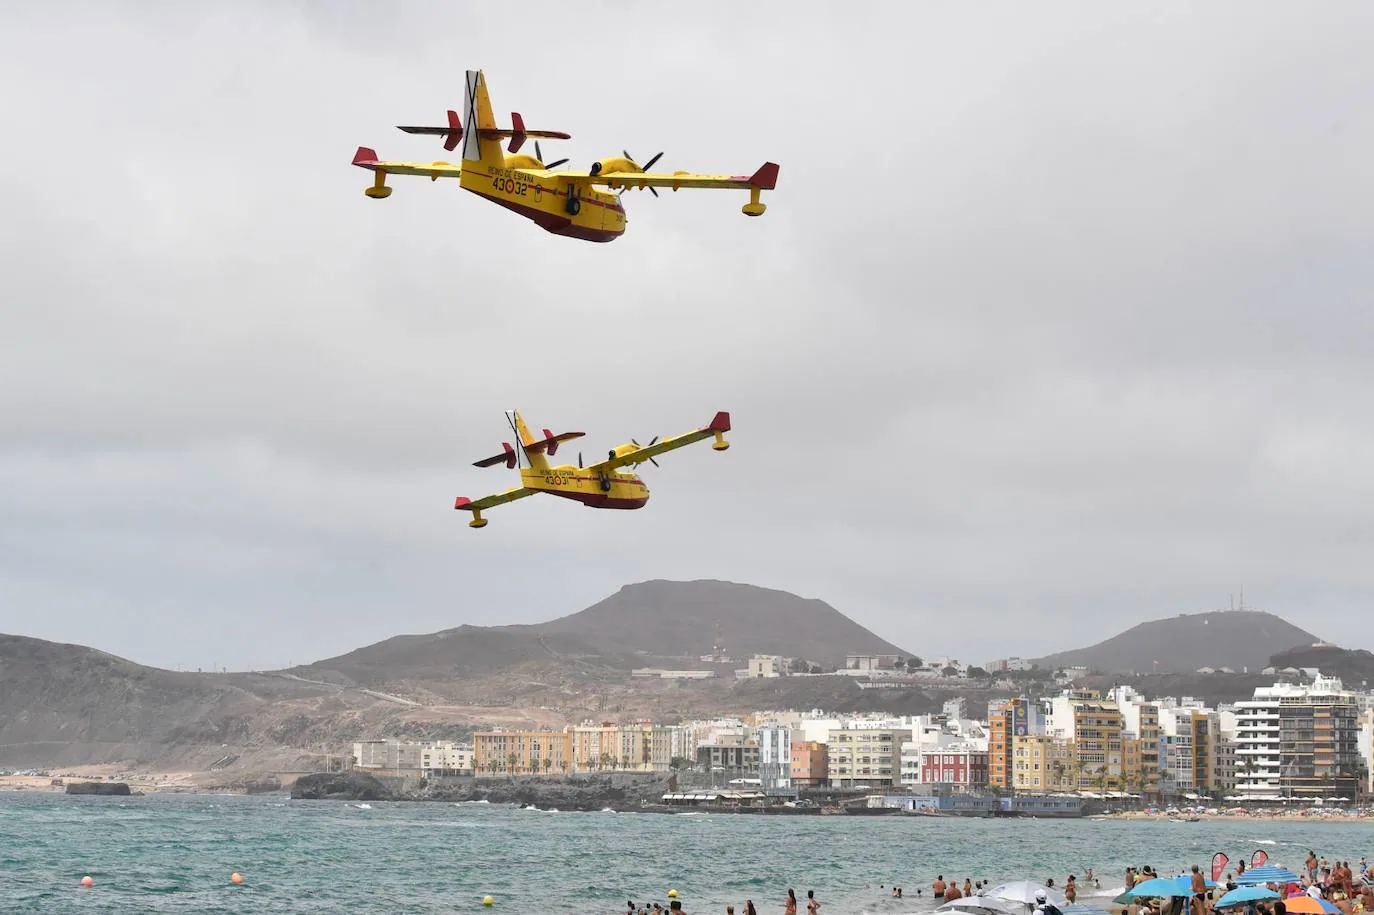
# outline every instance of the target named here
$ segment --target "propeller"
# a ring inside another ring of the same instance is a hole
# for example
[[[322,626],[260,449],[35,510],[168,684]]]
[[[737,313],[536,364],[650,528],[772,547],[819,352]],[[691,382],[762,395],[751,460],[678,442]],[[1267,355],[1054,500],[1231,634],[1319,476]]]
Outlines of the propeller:
[[[551,163],[544,164],[538,140],[536,139],[535,144],[536,159],[538,159],[546,170],[556,167],[569,161],[567,158],[557,160]]]
[[[580,451],[578,454],[578,465],[579,469],[583,469],[583,457]]]
[[[646,446],[639,446],[639,443],[635,439],[631,438],[631,442],[638,447],[642,447],[644,448],[651,447],[655,444],[659,437],[658,435],[655,435]],[[648,456],[648,461],[656,467],[660,466],[652,456]]]
[[[640,167],[641,172],[648,172],[652,167],[662,156],[664,152],[660,151],[646,163]],[[627,150],[622,150],[627,160],[634,163],[634,157],[629,154]],[[647,187],[655,197],[659,196],[655,188],[651,186]]]

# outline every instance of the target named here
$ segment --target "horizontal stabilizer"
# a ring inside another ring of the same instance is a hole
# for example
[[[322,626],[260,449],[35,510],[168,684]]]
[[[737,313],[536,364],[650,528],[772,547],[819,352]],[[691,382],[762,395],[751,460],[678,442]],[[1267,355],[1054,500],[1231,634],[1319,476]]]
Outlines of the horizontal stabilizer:
[[[549,456],[555,455],[559,443],[584,436],[584,432],[570,432],[554,435],[547,429],[543,429],[545,439],[525,445],[526,452],[542,452],[546,451]]]
[[[748,180],[749,185],[765,189],[775,189],[780,169],[777,163],[767,162],[756,171]]]
[[[731,431],[730,413],[723,411],[717,413],[710,424],[707,428],[713,432],[727,432]]]
[[[514,469],[517,462],[517,455],[511,444],[507,442],[503,442],[503,452],[473,463],[475,467],[489,467],[501,463],[505,463],[508,469]]]
[[[463,132],[457,111],[449,110],[446,115],[449,123],[447,127],[407,126],[398,125],[398,129],[412,134],[445,136],[444,148],[449,151],[455,150],[462,138]]]

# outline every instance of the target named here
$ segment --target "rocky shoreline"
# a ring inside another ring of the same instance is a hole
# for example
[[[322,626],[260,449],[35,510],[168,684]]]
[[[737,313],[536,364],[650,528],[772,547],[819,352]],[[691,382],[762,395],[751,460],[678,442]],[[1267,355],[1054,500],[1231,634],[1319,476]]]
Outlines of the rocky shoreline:
[[[485,802],[525,805],[571,811],[643,810],[659,807],[663,793],[675,790],[676,778],[673,774],[645,773],[578,776],[566,778],[514,777],[496,779],[474,778],[431,780],[413,787],[405,781],[355,771],[346,773],[320,773],[302,776],[292,788],[290,797],[301,800],[396,801]]]

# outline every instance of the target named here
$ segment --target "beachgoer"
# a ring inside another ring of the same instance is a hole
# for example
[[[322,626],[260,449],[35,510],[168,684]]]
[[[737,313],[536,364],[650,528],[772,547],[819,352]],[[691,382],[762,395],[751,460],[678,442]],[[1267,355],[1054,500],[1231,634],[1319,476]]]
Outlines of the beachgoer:
[[[967,897],[973,895],[973,886],[970,878],[966,877],[962,889],[963,896]]]
[[[797,915],[797,902],[793,888],[789,888],[787,892],[787,899],[785,905],[785,915]]]
[[[1035,909],[1036,915],[1063,915],[1062,911],[1052,903],[1048,901],[1046,890],[1042,889],[1037,889],[1035,893],[1036,904]]]
[[[1200,872],[1199,866],[1195,864],[1191,868],[1191,875],[1192,907],[1193,915],[1206,915],[1207,909],[1206,901],[1207,897],[1205,880]]]
[[[757,915],[755,907],[751,899],[746,899],[745,910],[744,915]]]
[[[933,896],[938,899],[943,899],[946,892],[946,885],[941,874],[932,883]]]
[[[1067,903],[1072,904],[1076,901],[1077,888],[1075,876],[1071,874],[1068,877],[1064,887],[1064,894]]]
[[[635,915],[637,910],[633,901],[627,901],[627,915]]]
[[[816,915],[821,905],[819,901],[815,899],[814,890],[808,890],[807,896],[808,898],[807,910],[809,915]]]
[[[686,915],[682,908],[681,900],[673,899],[669,905],[669,911],[675,915]]]
[[[956,881],[951,881],[946,888],[945,899],[948,901],[952,901],[961,898],[961,893],[958,885]]]
[[[1362,855],[1359,862],[1359,871],[1362,876],[1368,869],[1368,865],[1366,857]]]
[[[734,905],[726,905],[726,911],[727,915],[734,915]]]

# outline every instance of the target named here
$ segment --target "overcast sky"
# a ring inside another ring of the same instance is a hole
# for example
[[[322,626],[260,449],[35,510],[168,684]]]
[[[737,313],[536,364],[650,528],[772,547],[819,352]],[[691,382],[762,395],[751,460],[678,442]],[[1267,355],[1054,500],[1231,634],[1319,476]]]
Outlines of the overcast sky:
[[[88,644],[157,666],[277,667],[326,657],[402,632],[550,618],[581,609],[634,580],[724,578],[818,597],[910,651],[979,660],[1086,645],[1145,619],[1226,607],[1234,594],[1329,639],[1374,648],[1366,623],[1374,587],[1374,107],[1373,5],[1349,4],[595,4],[405,4],[389,16],[372,3],[65,3],[16,6],[0,32],[4,289],[0,335],[0,631]],[[394,124],[437,123],[461,100],[465,68],[484,68],[497,114],[574,136],[544,147],[579,168],[623,148],[668,168],[747,174],[768,159],[782,166],[764,218],[744,218],[740,192],[626,193],[629,232],[608,246],[560,238],[447,183],[397,177],[386,202],[362,196],[371,175],[348,164],[358,144],[400,160],[449,159],[436,138],[402,135]],[[451,503],[515,485],[513,472],[471,466],[510,438],[501,412],[513,406],[537,426],[586,431],[585,452],[696,428],[725,408],[737,427],[727,454],[694,445],[642,469],[654,497],[640,512],[598,512],[546,497],[497,508],[480,532]]]

